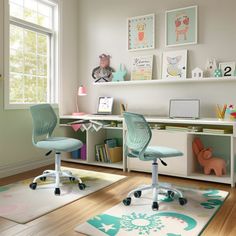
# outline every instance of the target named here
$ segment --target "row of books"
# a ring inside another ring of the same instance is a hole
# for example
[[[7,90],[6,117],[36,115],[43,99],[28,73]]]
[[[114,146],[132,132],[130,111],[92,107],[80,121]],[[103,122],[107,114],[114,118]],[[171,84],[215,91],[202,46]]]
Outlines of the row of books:
[[[203,132],[207,133],[222,134],[228,134],[232,133],[232,130],[230,129],[225,129],[221,128],[223,129],[217,128],[203,128]]]
[[[119,147],[117,141],[117,139],[106,139],[103,144],[99,144],[95,145],[95,160],[99,162],[111,163],[120,162],[122,159],[122,147]]]
[[[165,126],[165,130],[174,131],[192,132],[202,132],[206,133],[221,134],[228,134],[232,133],[232,130],[225,128],[204,128],[200,126],[169,126]]]

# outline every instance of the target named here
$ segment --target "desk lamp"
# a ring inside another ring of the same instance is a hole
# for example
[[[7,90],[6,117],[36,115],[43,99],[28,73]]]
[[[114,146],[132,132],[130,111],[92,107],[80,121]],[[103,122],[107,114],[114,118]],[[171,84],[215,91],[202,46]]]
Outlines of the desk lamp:
[[[76,98],[76,104],[77,112],[73,112],[72,115],[77,116],[86,114],[83,112],[79,112],[78,103],[78,96],[85,96],[87,95],[86,88],[82,85],[80,86],[79,86]]]

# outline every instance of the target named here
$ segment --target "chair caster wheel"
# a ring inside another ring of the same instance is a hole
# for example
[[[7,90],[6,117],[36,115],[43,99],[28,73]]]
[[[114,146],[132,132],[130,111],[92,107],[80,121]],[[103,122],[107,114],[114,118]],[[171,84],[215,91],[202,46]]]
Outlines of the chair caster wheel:
[[[78,186],[80,190],[84,190],[86,186],[84,183],[79,183]]]
[[[142,194],[142,192],[141,191],[138,191],[134,192],[134,197],[136,198],[140,198]]]
[[[158,202],[153,202],[152,206],[152,210],[157,211],[159,208]]]
[[[174,199],[175,194],[174,191],[168,190],[167,193],[167,197],[173,199]]]
[[[54,193],[56,195],[60,195],[60,188],[55,188]]]
[[[123,204],[126,206],[129,206],[131,203],[131,199],[132,198],[128,197],[123,200]]]
[[[75,180],[75,178],[73,177],[69,177],[69,180],[72,182],[76,181]]]
[[[180,205],[184,205],[187,204],[187,199],[185,198],[179,198],[179,203]]]
[[[41,182],[42,181],[46,181],[46,177],[40,177]]]
[[[37,183],[32,183],[28,186],[33,190],[35,190],[37,186]]]

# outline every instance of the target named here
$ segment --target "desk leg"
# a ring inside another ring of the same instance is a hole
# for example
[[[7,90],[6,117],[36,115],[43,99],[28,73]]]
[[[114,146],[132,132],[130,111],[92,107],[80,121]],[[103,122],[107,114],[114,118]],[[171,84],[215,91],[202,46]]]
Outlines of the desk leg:
[[[234,162],[234,156],[235,152],[233,151],[235,151],[234,144],[234,137],[231,137],[230,148],[231,148],[230,157],[231,162],[230,164],[231,166],[230,171],[231,187],[235,187],[235,177]]]

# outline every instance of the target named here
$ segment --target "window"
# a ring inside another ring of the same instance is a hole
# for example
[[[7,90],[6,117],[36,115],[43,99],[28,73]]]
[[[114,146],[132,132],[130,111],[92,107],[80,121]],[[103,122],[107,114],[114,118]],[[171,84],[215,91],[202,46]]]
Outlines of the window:
[[[8,0],[9,5],[9,23],[8,27],[9,31],[9,46],[7,72],[6,89],[5,103],[7,108],[14,108],[27,107],[27,104],[46,103],[50,103],[54,104],[58,102],[57,55],[57,27],[58,23],[57,12],[57,5],[51,1],[41,0]]]

